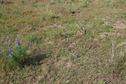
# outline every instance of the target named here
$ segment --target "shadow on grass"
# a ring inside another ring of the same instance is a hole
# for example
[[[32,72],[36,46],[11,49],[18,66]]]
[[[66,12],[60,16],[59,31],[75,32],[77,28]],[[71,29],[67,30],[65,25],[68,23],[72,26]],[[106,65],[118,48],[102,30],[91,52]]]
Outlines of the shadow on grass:
[[[33,65],[33,66],[41,64],[39,63],[46,58],[47,58],[46,54],[42,54],[32,57],[25,58],[23,62],[19,64],[21,64],[21,68],[22,67]]]

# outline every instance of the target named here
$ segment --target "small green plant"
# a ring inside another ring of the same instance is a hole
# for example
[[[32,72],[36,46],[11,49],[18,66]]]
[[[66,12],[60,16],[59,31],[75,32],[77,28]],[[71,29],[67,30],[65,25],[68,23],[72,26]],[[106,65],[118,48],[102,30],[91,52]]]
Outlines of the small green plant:
[[[89,6],[89,2],[90,3],[93,1],[91,0],[85,0],[85,1],[82,6],[82,8],[85,8]]]
[[[104,27],[105,31],[109,32],[113,27],[114,26],[109,25],[105,25]]]
[[[100,79],[100,80],[97,81],[97,84],[104,84],[104,81]]]
[[[40,39],[36,36],[38,35],[32,35],[29,40],[31,44],[32,43],[36,43],[37,44],[41,43]]]
[[[6,29],[8,32],[13,32],[14,30],[13,26],[12,25],[8,25],[7,24]]]
[[[18,39],[17,37],[16,40],[16,44],[14,48],[13,47],[13,51],[12,48],[10,51],[9,49],[9,54],[7,59],[8,61],[8,65],[10,68],[18,66],[21,66],[21,64],[24,60],[26,55],[26,51],[27,51],[30,45],[30,44],[29,42],[27,46],[25,46],[21,45],[19,40]]]
[[[98,20],[97,24],[98,23],[100,25],[104,24],[104,21],[102,20]]]
[[[114,27],[110,25],[105,25],[105,28],[110,29]]]

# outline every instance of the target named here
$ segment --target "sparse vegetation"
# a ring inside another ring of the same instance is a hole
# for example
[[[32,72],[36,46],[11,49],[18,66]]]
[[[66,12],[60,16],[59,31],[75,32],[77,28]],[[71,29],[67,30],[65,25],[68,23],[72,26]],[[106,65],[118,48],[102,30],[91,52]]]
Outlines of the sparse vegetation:
[[[126,34],[125,28],[126,30],[126,4],[125,0],[0,0],[0,83],[3,84],[125,84],[126,78],[126,57],[125,55],[126,51],[125,42],[126,38],[125,34]],[[27,43],[30,42],[31,45],[28,49]],[[16,37],[19,37],[16,40],[16,46],[14,42]],[[111,43],[114,42],[114,44]]]

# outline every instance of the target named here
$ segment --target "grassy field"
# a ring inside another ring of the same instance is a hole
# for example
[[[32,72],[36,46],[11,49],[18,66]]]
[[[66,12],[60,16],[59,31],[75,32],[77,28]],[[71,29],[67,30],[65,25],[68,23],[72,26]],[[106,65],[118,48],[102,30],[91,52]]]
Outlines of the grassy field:
[[[51,3],[50,0],[0,0],[0,84],[125,84],[126,82],[126,0],[63,0],[60,2],[57,0]],[[25,57],[28,58],[22,63],[23,67],[18,66],[12,69],[8,68],[7,63],[8,51],[14,47],[16,38],[20,39],[21,45],[27,45],[27,42],[29,42],[30,46],[26,53]]]

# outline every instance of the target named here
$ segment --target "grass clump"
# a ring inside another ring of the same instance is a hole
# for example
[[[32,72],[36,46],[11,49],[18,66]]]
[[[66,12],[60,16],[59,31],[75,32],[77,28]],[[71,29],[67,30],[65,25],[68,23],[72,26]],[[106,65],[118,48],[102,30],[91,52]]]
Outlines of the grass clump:
[[[105,25],[104,28],[105,31],[109,32],[113,27],[114,26],[109,25]]]
[[[119,59],[115,62],[115,66],[114,71],[118,74],[122,76],[126,74],[125,69],[126,71],[126,56],[123,56],[123,57]]]
[[[11,68],[15,68],[17,66],[22,66],[21,62],[22,64],[25,59],[26,57],[26,52],[28,49],[30,45],[29,42],[27,46],[25,46],[21,45],[19,40],[18,39],[17,37],[16,39],[16,44],[14,48],[13,47],[13,51],[12,49],[9,50],[9,54],[7,58],[8,62],[7,60],[7,67]]]
[[[82,8],[87,8],[92,1],[93,0],[85,0],[82,6]]]
[[[8,32],[13,32],[14,30],[13,26],[12,25],[8,25],[5,27]]]

